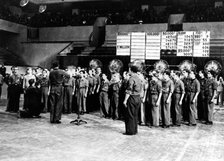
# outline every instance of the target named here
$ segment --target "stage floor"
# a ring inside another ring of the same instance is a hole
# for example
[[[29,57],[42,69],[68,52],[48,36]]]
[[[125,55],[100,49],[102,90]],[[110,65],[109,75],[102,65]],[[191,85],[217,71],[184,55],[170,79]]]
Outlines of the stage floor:
[[[190,127],[186,125],[182,125],[181,127],[172,127],[168,129],[158,128],[151,128],[144,126],[139,126],[139,131],[138,135],[132,136],[123,135],[124,131],[124,123],[121,121],[117,121],[101,118],[96,114],[87,114],[81,117],[89,123],[85,125],[77,126],[69,123],[70,121],[76,118],[76,114],[63,115],[62,120],[62,124],[49,124],[49,114],[43,114],[41,119],[18,119],[13,115],[4,113],[2,106],[0,114],[0,160],[19,161],[64,161],[68,160],[75,161],[224,161],[224,110],[217,110],[215,113],[215,122],[213,126],[199,123],[197,127]]]

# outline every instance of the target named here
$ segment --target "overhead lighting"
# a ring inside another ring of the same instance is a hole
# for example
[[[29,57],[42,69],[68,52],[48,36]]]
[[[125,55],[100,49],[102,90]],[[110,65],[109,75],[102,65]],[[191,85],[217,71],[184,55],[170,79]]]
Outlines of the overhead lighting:
[[[21,0],[20,3],[21,8],[22,7],[26,6],[29,2],[29,0]]]
[[[39,8],[39,13],[41,13],[45,12],[45,11],[47,8],[47,6],[45,5],[40,5]]]

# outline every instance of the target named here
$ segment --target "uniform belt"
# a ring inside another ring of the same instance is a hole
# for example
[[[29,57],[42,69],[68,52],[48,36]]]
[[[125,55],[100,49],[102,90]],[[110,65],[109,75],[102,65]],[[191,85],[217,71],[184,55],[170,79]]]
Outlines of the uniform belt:
[[[158,93],[149,93],[152,95],[158,95]]]
[[[61,87],[62,85],[63,84],[60,84],[56,85],[52,85],[52,87]]]
[[[70,85],[64,85],[64,87],[73,87]]]
[[[174,92],[174,94],[183,94],[180,92]]]
[[[107,92],[109,91],[103,90],[99,91],[102,92]]]

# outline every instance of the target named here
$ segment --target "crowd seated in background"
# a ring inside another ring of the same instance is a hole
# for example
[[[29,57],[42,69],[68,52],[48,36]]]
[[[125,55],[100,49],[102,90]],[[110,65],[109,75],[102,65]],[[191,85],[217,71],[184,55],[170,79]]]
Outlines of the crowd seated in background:
[[[185,22],[205,22],[224,21],[224,7],[215,7],[212,5],[205,5],[203,6],[188,6],[182,7],[168,6],[160,11],[157,10],[152,6],[147,9],[143,9],[139,8],[134,10],[126,8],[126,9],[116,9],[107,10],[109,9],[86,10],[81,10],[77,13],[74,13],[70,15],[61,13],[60,12],[54,13],[47,12],[42,13],[38,13],[33,16],[28,16],[24,15],[22,16],[14,15],[6,8],[2,6],[0,8],[0,19],[3,19],[33,27],[49,27],[70,26],[74,26],[93,25],[97,17],[101,17],[103,16],[108,18],[107,24],[137,24],[141,23],[145,24],[156,23],[168,23],[168,18],[170,14],[185,13]]]

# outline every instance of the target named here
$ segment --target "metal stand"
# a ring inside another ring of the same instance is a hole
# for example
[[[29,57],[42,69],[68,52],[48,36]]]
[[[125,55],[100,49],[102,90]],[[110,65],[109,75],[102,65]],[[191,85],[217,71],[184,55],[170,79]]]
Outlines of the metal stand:
[[[70,122],[72,124],[73,123],[78,126],[83,124],[87,124],[87,121],[80,119],[80,112],[78,110],[78,114],[77,119],[74,120]]]

